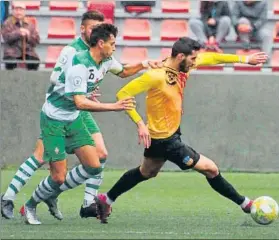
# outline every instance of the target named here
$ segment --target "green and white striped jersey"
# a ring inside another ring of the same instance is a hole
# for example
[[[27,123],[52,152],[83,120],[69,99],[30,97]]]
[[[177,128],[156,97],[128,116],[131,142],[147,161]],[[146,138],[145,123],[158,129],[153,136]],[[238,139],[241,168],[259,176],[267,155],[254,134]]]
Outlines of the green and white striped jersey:
[[[106,73],[110,72],[116,75],[123,71],[123,67],[113,56],[104,60],[98,65],[91,56],[89,51],[84,51],[79,53],[78,53],[73,57],[71,66],[67,66],[61,74],[57,77],[55,82],[51,81],[53,83],[48,92],[46,100],[43,106],[43,112],[49,117],[61,121],[72,121],[76,119],[79,115],[79,111],[76,106],[73,100],[73,95],[89,95],[102,81]]]

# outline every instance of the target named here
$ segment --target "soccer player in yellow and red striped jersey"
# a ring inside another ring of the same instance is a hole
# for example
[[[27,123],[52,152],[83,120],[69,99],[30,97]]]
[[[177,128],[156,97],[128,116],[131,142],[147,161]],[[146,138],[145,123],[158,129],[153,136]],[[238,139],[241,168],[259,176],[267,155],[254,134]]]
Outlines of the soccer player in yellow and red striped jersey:
[[[190,70],[202,65],[214,65],[224,63],[248,63],[253,65],[263,63],[268,59],[266,53],[258,53],[247,57],[229,54],[205,53],[199,53],[200,47],[198,42],[186,37],[178,40],[173,45],[171,57],[166,59],[162,68],[149,70],[141,76],[133,80],[122,88],[117,94],[118,99],[122,99],[133,96],[143,92],[147,92],[146,103],[147,126],[144,122],[141,117],[135,109],[126,111],[138,127],[139,142],[143,142],[145,148],[144,155],[144,159],[140,167],[127,171],[109,191],[105,194],[98,194],[98,204],[101,222],[106,224],[107,220],[109,206],[123,193],[131,189],[139,183],[156,176],[166,161],[168,160],[174,163],[182,170],[186,170],[191,168],[203,174],[212,188],[220,194],[238,204],[244,212],[249,213],[253,201],[237,192],[233,186],[222,176],[216,164],[210,159],[204,156],[182,142],[181,137],[180,129],[183,101],[183,92]]]

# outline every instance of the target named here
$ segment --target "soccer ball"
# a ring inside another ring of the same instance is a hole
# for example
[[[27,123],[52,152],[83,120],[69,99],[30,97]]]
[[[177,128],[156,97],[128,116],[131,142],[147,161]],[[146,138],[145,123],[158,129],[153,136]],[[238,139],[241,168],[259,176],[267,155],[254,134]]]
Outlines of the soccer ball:
[[[262,196],[256,199],[255,199],[251,207],[251,216],[255,222],[256,222],[263,225],[267,225],[271,223],[277,219],[279,213],[279,209],[278,205],[276,201],[270,197],[266,196]]]

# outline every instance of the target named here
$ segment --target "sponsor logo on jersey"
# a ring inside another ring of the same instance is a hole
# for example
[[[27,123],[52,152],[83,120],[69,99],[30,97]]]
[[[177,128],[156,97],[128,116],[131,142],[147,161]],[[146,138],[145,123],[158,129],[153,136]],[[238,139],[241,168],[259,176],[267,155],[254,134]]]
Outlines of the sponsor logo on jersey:
[[[191,156],[187,156],[183,159],[183,163],[187,165],[187,166],[191,166],[194,162],[192,158],[189,157]]]

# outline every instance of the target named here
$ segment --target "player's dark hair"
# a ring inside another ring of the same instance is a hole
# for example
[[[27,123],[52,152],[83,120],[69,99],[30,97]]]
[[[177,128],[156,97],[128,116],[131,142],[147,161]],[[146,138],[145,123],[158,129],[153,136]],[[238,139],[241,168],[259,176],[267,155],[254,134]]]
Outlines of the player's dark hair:
[[[100,12],[96,10],[93,10],[85,12],[82,16],[81,25],[84,25],[87,20],[93,20],[102,22],[104,21],[104,17],[103,13]]]
[[[175,57],[180,53],[182,53],[186,55],[187,56],[192,54],[192,51],[196,51],[200,50],[201,46],[198,42],[190,38],[186,37],[183,37],[179,39],[173,44],[171,56],[174,57]]]
[[[115,26],[111,24],[105,23],[98,25],[93,28],[91,33],[89,45],[91,46],[89,47],[95,47],[100,39],[101,40],[106,41],[110,39],[110,37],[111,33],[114,37],[116,37],[118,32],[118,28]]]

